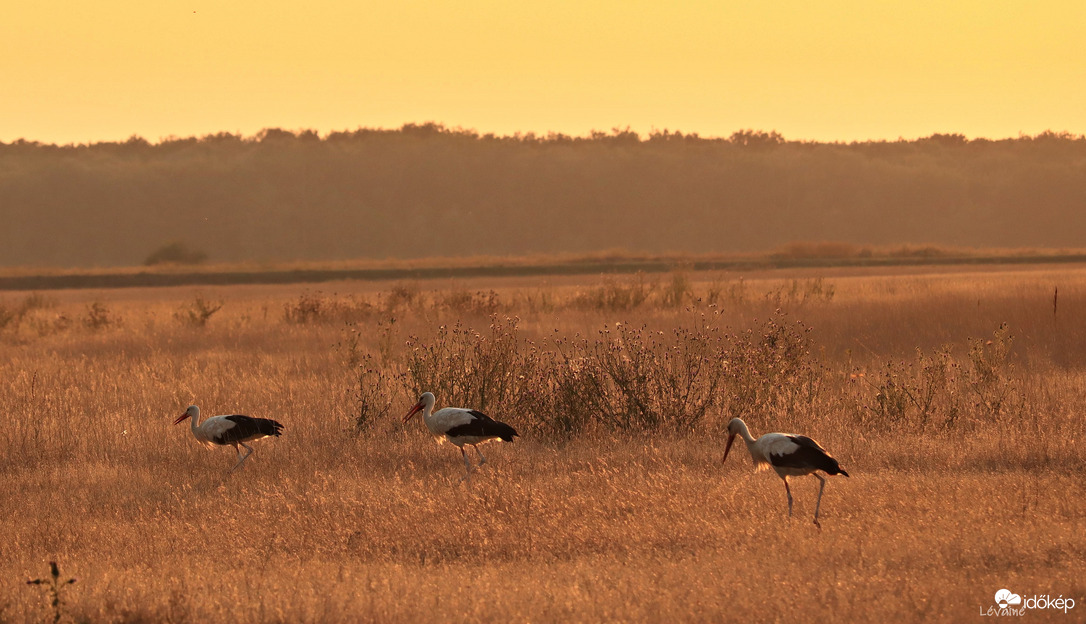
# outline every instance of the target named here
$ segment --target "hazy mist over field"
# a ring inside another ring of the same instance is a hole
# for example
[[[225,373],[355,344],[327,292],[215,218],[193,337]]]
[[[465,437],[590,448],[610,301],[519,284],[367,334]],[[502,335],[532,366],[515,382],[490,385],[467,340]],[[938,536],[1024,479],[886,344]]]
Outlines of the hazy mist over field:
[[[995,141],[973,140],[954,134],[907,141],[840,144],[789,141],[774,132],[740,131],[724,139],[663,131],[644,136],[620,129],[577,138],[559,134],[495,136],[430,124],[406,125],[397,130],[366,129],[328,134],[267,130],[255,136],[228,134],[169,139],[153,144],[136,137],[126,142],[60,146],[21,141],[0,145],[0,266],[87,266],[139,265],[154,251],[176,240],[207,255],[209,261],[276,261],[578,253],[601,251],[711,253],[767,250],[793,241],[834,241],[866,245],[929,244],[974,247],[1086,247],[1086,138],[1062,132]]]

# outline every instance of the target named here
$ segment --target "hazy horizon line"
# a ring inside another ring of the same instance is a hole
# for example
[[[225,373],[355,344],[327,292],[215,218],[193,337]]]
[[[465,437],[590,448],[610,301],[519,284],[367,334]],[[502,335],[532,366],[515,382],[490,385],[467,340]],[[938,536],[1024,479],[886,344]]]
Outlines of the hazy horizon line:
[[[288,128],[281,126],[268,126],[251,133],[223,130],[189,135],[169,134],[152,140],[135,131],[124,138],[106,138],[83,141],[56,142],[23,137],[7,140],[0,139],[0,146],[25,143],[57,147],[87,147],[104,144],[122,144],[135,141],[154,146],[176,141],[214,137],[227,135],[245,140],[257,140],[270,131],[286,132],[297,136],[314,135],[321,140],[337,135],[365,132],[396,132],[414,128],[425,128],[449,133],[499,139],[522,139],[531,138],[543,140],[554,139],[589,140],[596,138],[634,134],[642,142],[660,134],[695,138],[709,141],[730,139],[741,133],[749,132],[766,136],[774,136],[781,142],[825,144],[848,144],[908,142],[939,136],[958,137],[967,142],[978,141],[1000,141],[1049,136],[1072,139],[1086,139],[1086,134],[1077,134],[1068,130],[1047,129],[1034,134],[1021,131],[1015,136],[990,137],[984,136],[969,136],[959,131],[934,131],[916,136],[876,137],[861,139],[837,139],[831,140],[789,137],[773,129],[738,128],[729,135],[702,134],[696,131],[652,127],[648,130],[638,130],[628,125],[624,127],[615,126],[607,130],[592,129],[584,133],[574,134],[550,130],[544,132],[530,131],[518,131],[511,133],[501,133],[429,120],[421,122],[405,122],[397,127],[360,125],[354,128],[320,131],[311,127]]]

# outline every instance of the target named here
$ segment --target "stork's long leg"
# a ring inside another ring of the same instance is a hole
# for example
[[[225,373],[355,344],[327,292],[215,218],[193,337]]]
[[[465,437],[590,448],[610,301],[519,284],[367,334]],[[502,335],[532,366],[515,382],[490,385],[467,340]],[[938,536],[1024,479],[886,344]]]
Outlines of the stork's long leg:
[[[814,524],[820,528],[820,525],[818,521],[818,517],[821,499],[823,492],[824,487],[826,482],[824,478],[819,475],[815,473],[811,473],[820,481],[820,487],[818,497],[816,504],[816,508],[814,516]]]
[[[232,468],[230,472],[237,468],[237,467],[241,462],[241,456],[239,447],[237,443],[233,442],[234,443],[230,443],[235,449],[237,460],[238,460]]]
[[[231,470],[232,472],[241,466],[246,459],[253,453],[253,449],[243,442],[239,444],[247,449],[247,453],[243,456],[241,456],[238,462]],[[239,455],[240,457],[240,450],[238,450]],[[235,447],[237,451],[237,447],[235,446]]]
[[[792,516],[793,502],[793,498],[791,494],[787,479],[786,477],[782,477],[785,485],[788,502],[788,506],[789,518],[793,517]]]
[[[471,467],[468,454],[465,451],[462,446],[459,448],[461,453],[464,459],[466,471],[465,476],[460,480],[462,481],[470,479],[470,475],[472,471],[472,467]]]
[[[482,454],[477,445],[472,445],[476,452],[479,456],[480,460],[478,464],[480,466],[486,463],[487,462],[487,458]]]

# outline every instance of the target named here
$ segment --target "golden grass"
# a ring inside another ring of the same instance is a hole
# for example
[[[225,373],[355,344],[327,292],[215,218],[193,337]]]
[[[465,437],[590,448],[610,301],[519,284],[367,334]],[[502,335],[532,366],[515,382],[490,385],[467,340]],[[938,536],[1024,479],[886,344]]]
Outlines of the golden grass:
[[[779,305],[812,327],[813,345],[833,400],[816,413],[751,415],[747,420],[756,436],[772,422],[789,422],[824,443],[854,477],[828,479],[819,530],[810,523],[818,483],[812,478],[795,481],[796,517],[789,523],[780,479],[753,470],[743,448],[722,467],[724,412],[688,432],[591,432],[565,439],[533,435],[531,407],[504,406],[499,416],[525,434],[515,443],[485,447],[490,460],[467,486],[458,483],[463,467],[455,447],[434,444],[419,424],[399,425],[411,397],[362,434],[352,433],[357,373],[345,364],[346,327],[338,317],[288,323],[283,310],[308,292],[300,286],[57,292],[0,333],[0,396],[6,415],[0,443],[0,621],[35,621],[50,613],[44,594],[24,582],[44,575],[51,559],[78,582],[62,589],[65,620],[134,622],[571,621],[963,621],[992,605],[996,589],[1075,598],[1075,612],[1028,612],[1029,620],[1074,621],[1086,602],[1086,514],[1082,481],[1086,368],[1086,270],[1070,268],[1057,271],[757,274],[739,283],[734,275],[689,275],[691,294],[704,298],[715,288],[728,327],[750,327]],[[948,344],[963,362],[969,338],[988,338],[1003,321],[1013,329],[1015,357],[1006,372],[1022,410],[944,430],[894,427],[870,419],[874,388],[852,375],[874,379],[885,361],[912,362],[916,351]],[[674,325],[690,315],[651,296],[644,306],[623,310],[585,308],[583,296],[607,281],[571,279],[416,283],[417,307],[396,309],[398,340],[458,319],[482,327],[486,317],[437,305],[449,293],[494,288],[505,312],[519,314],[526,337],[586,335],[608,322]],[[192,401],[209,413],[240,412],[276,418],[287,425],[282,438],[260,441],[242,471],[228,475],[233,451],[198,447],[186,427],[168,424]],[[204,329],[185,326],[173,315],[196,295],[225,304]],[[388,303],[385,286],[344,283],[328,301]],[[363,348],[379,347],[376,314],[354,324]],[[107,309],[112,322],[95,330],[79,320],[96,301]],[[1059,314],[1053,319],[1051,290],[1060,286]],[[25,295],[14,293],[0,302],[14,307]],[[821,276],[821,294],[803,296]]]

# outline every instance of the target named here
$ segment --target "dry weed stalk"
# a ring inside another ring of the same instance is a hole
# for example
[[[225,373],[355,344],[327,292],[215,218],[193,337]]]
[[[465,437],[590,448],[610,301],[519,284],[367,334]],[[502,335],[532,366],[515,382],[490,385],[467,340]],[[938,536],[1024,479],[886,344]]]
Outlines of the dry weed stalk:
[[[53,613],[53,623],[56,624],[61,620],[62,615],[61,604],[61,587],[76,583],[76,578],[70,578],[61,583],[59,569],[56,561],[50,561],[50,578],[46,579],[35,579],[27,581],[27,585],[46,585],[51,599],[51,606]]]

